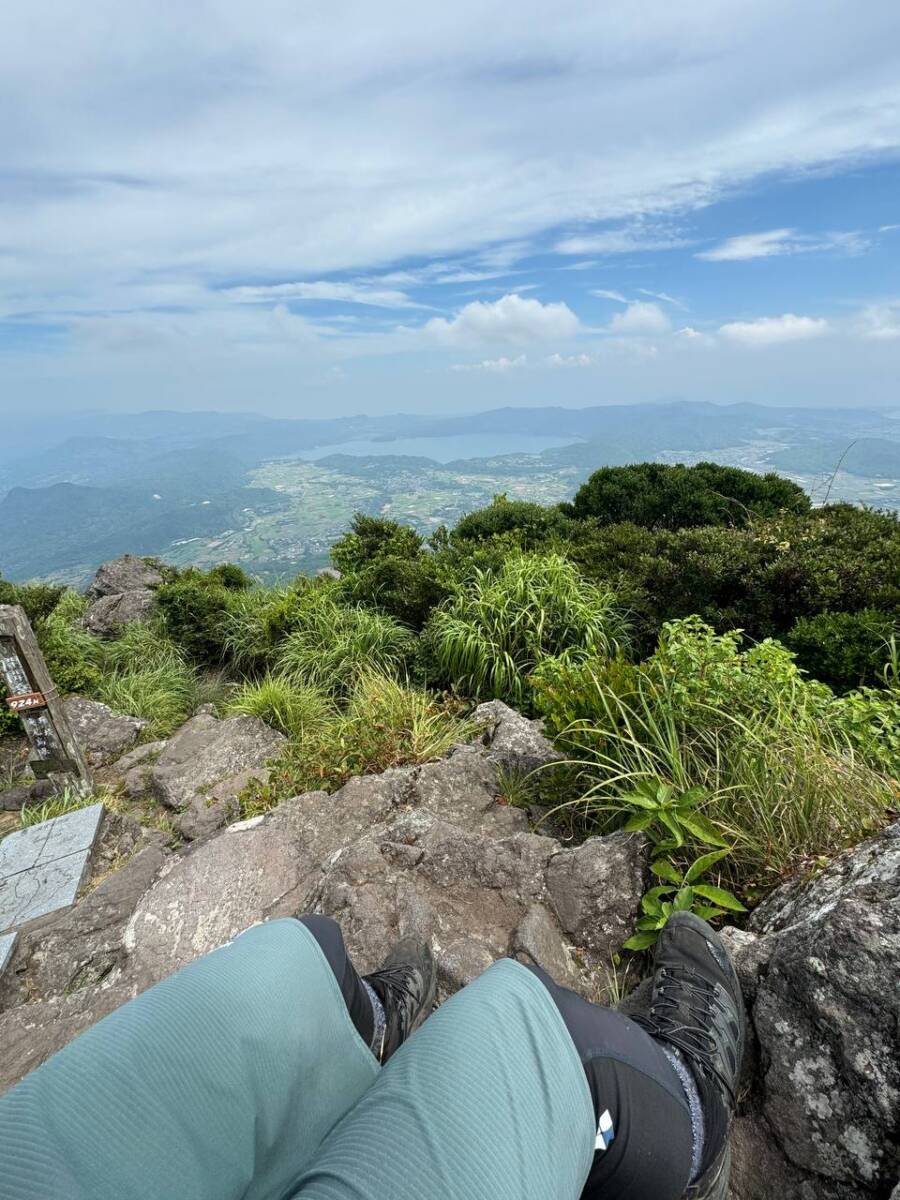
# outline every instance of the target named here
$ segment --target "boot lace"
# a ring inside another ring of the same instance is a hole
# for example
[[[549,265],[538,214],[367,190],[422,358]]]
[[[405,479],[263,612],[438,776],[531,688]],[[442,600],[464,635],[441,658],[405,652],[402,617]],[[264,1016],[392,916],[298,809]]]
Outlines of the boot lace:
[[[711,1016],[717,1004],[715,984],[690,969],[661,968],[657,976],[654,998],[649,1013],[632,1018],[654,1037],[663,1040],[683,1054],[691,1065],[708,1076],[716,1079],[734,1102],[734,1090],[730,1081],[716,1065],[715,1058],[718,1047],[711,1029]]]

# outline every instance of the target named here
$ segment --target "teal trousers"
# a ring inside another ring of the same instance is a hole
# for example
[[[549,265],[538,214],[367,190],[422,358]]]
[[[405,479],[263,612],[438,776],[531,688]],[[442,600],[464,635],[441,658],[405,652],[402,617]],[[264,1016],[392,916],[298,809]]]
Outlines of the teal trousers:
[[[550,995],[536,977],[513,961],[503,960],[439,1008],[382,1069],[352,1025],[332,970],[310,932],[290,918],[260,925],[157,985],[89,1029],[0,1099],[0,1200],[481,1200],[577,1200],[591,1167],[596,1129],[590,1092],[577,1052]]]

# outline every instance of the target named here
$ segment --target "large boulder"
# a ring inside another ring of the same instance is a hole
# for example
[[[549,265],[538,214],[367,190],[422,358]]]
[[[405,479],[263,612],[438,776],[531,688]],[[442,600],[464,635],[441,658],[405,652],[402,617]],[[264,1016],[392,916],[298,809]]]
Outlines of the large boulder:
[[[66,716],[89,765],[95,767],[103,767],[114,762],[134,746],[147,724],[143,719],[116,713],[105,704],[79,696],[71,696],[63,702]]]
[[[900,852],[900,823],[841,856],[811,882],[787,884],[776,892],[753,914],[749,932],[731,945],[749,1002],[759,1050],[759,1120],[764,1124],[764,1135],[782,1149],[791,1167],[809,1182],[810,1196],[884,1196],[900,1175]],[[738,1176],[756,1168],[737,1159]],[[744,1185],[742,1195],[754,1194]]]
[[[96,572],[95,576],[86,593],[86,598],[92,603],[100,598],[129,592],[155,588],[163,582],[163,576],[154,561],[138,556],[128,554],[103,563]]]
[[[149,589],[137,589],[131,591],[103,596],[98,599],[89,606],[83,617],[84,627],[95,636],[106,639],[117,637],[128,624],[146,622],[151,617],[154,601],[154,593]]]
[[[170,739],[153,767],[150,779],[151,792],[162,805],[177,810],[188,808],[195,799],[204,804],[218,785],[243,773],[247,782],[254,768],[262,769],[268,760],[276,756],[287,741],[285,737],[257,718],[249,716],[238,716],[220,720],[208,713],[201,713],[191,719]]]

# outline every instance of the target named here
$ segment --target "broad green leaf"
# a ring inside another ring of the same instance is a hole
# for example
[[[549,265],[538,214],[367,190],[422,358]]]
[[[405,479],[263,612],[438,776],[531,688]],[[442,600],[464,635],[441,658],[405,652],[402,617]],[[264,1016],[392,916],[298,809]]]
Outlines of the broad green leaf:
[[[676,895],[673,902],[673,911],[690,911],[694,900],[694,890],[689,886],[680,889]]]
[[[656,943],[658,935],[656,932],[645,931],[637,933],[623,943],[623,948],[634,951],[642,951],[652,946]]]
[[[624,830],[630,832],[644,830],[651,824],[654,818],[652,813],[636,813],[630,817],[623,827]]]
[[[727,848],[727,844],[711,823],[704,817],[697,813],[681,814],[680,819],[685,828],[700,840],[715,846]]]
[[[665,923],[665,918],[661,915],[657,917],[643,916],[638,919],[637,923],[637,929],[645,931],[652,930],[659,930]]]
[[[655,799],[647,796],[636,789],[629,793],[622,795],[620,799],[624,804],[652,810],[658,807],[657,803]]]
[[[650,868],[652,872],[660,878],[665,879],[678,886],[682,883],[681,875],[669,861],[661,858],[651,863]]]
[[[661,896],[671,894],[673,888],[669,886],[652,888],[642,897],[641,902],[643,911],[649,915],[659,915],[661,911]]]
[[[674,816],[664,811],[660,811],[658,815],[660,820],[671,833],[675,839],[676,847],[681,847],[684,843],[684,835],[678,822]]]
[[[706,920],[711,920],[726,914],[723,909],[711,906],[703,905],[695,905],[694,910],[695,914]]]
[[[693,889],[696,893],[714,904],[731,911],[746,912],[746,908],[740,901],[727,890],[710,885],[699,884]]]
[[[684,791],[679,798],[679,806],[684,805],[695,808],[697,804],[707,799],[709,795],[706,789],[697,786]]]
[[[725,849],[721,849],[709,853],[697,858],[690,866],[684,877],[685,883],[692,883],[702,875],[713,865],[729,854],[731,850]]]

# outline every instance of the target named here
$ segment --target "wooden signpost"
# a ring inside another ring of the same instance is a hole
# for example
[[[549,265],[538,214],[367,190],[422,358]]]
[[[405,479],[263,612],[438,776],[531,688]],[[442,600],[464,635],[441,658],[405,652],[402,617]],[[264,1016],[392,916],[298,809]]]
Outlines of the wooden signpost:
[[[5,682],[8,694],[5,704],[19,715],[31,746],[29,765],[37,778],[52,778],[86,796],[92,788],[91,776],[78,743],[73,733],[26,614],[20,606],[0,605],[0,681]]]

